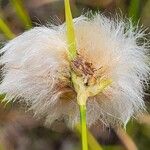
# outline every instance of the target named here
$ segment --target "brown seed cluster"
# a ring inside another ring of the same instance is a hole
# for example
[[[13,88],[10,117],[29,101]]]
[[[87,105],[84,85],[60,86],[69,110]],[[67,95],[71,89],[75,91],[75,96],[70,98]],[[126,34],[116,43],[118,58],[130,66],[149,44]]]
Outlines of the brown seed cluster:
[[[76,74],[83,77],[84,79],[84,81],[85,85],[89,85],[91,81],[94,82],[96,81],[94,81],[95,79],[94,74],[96,69],[93,67],[92,63],[86,61],[85,59],[78,55],[72,62],[71,65],[72,69],[74,70]]]

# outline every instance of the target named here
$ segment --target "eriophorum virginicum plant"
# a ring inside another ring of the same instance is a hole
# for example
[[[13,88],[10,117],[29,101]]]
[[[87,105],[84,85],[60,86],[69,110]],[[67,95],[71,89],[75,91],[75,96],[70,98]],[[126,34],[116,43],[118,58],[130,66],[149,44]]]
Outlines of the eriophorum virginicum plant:
[[[0,88],[0,92],[7,94],[4,100],[11,101],[17,99],[26,103],[38,118],[45,118],[45,123],[48,127],[55,121],[63,118],[70,127],[76,126],[80,121],[80,115],[81,118],[83,149],[87,150],[86,139],[86,124],[89,127],[98,121],[100,121],[107,126],[113,126],[126,125],[131,117],[141,113],[145,108],[143,99],[144,93],[144,83],[147,79],[149,71],[149,67],[147,63],[147,51],[149,44],[145,38],[145,34],[144,30],[137,27],[133,27],[132,23],[126,19],[119,18],[108,18],[98,13],[90,19],[83,15],[73,20],[74,24],[74,28],[73,26],[68,0],[66,0],[66,24],[58,26],[44,27],[36,27],[26,32],[10,41],[1,49],[1,53],[4,53],[0,61],[4,65],[3,70],[3,79]],[[66,32],[66,26],[67,28],[67,35]],[[86,109],[87,113],[85,114]]]

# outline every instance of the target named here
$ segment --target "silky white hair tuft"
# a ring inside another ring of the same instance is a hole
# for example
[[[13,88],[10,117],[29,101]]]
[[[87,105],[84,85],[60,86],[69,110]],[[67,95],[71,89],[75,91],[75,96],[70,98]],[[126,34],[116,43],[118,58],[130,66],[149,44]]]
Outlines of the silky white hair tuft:
[[[143,99],[144,95],[144,86],[148,77],[149,71],[149,67],[147,63],[148,59],[146,55],[148,54],[149,43],[146,39],[144,30],[134,27],[130,21],[120,19],[108,18],[102,15],[98,14],[90,19],[84,16],[74,19],[75,32],[78,52],[86,61],[91,62],[96,69],[99,70],[98,75],[104,78],[111,78],[113,82],[110,87],[103,92],[94,97],[90,97],[87,102],[87,124],[90,126],[99,120],[106,125],[114,126],[120,124],[126,124],[132,116],[135,116],[143,111],[145,107]],[[79,109],[77,103],[76,96],[70,80],[70,66],[67,57],[67,48],[65,24],[54,27],[36,27],[26,32],[7,43],[1,50],[3,54],[0,60],[0,64],[4,65],[3,70],[3,79],[0,88],[0,93],[6,93],[5,99],[10,101],[14,100],[18,100],[21,102],[25,102],[38,118],[44,119],[46,125],[51,125],[55,120],[64,119],[71,126],[73,126],[79,122]]]

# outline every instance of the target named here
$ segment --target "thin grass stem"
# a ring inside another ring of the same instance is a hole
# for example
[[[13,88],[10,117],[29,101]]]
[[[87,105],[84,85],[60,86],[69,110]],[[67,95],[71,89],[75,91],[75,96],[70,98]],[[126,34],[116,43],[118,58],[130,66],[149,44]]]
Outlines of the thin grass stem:
[[[87,134],[86,117],[86,105],[80,105],[80,117],[81,131],[82,146],[82,150],[88,150]]]

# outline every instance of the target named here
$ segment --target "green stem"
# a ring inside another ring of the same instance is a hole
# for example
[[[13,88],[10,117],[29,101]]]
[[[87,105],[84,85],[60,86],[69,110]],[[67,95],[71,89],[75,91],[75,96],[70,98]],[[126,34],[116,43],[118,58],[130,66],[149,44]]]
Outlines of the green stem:
[[[82,150],[88,150],[87,138],[87,134],[86,119],[86,105],[80,105],[80,116],[81,130],[82,145]]]

